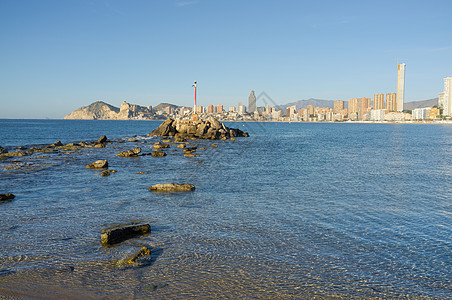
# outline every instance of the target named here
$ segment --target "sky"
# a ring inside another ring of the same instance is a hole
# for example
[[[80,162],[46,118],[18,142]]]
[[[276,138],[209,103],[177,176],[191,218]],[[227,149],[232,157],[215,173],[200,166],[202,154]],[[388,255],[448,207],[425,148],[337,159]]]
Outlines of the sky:
[[[236,105],[241,101],[247,105],[250,91],[255,90],[257,96],[266,94],[256,100],[258,106],[270,103],[284,104],[303,99],[345,100],[358,97],[372,97],[376,93],[396,92],[397,78],[397,61],[406,63],[405,102],[425,100],[437,97],[444,87],[444,78],[452,76],[452,34],[450,16],[452,0],[407,1],[325,0],[272,1],[198,0],[0,0],[0,118],[60,118],[81,107],[100,100],[119,107],[123,101],[146,106],[166,102],[179,105],[193,106],[193,82],[198,81],[198,105],[223,104],[225,108]]]

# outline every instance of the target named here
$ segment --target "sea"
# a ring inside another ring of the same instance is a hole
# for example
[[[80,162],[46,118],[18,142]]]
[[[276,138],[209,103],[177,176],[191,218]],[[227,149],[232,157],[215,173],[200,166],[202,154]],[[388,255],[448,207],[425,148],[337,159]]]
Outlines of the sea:
[[[111,143],[104,148],[86,148],[82,150],[39,153],[0,161],[0,193],[13,193],[16,197],[11,201],[0,203],[0,296],[8,298],[135,299],[452,299],[452,126],[417,124],[298,123],[233,122],[225,125],[247,131],[251,136],[228,140],[189,140],[189,146],[197,147],[197,157],[187,157],[172,143],[165,157],[142,156],[129,158],[115,156],[121,151],[139,147],[146,155],[161,138],[146,136],[161,123],[156,121],[11,120],[0,120],[0,146],[12,152],[18,147],[42,146],[54,143],[91,142],[105,134]],[[150,224],[152,232],[108,247],[101,244],[101,231],[113,226],[138,223]],[[151,185],[168,182],[191,183],[197,188],[193,192],[165,194],[147,191]],[[109,169],[118,171],[107,177],[101,176],[101,171],[85,168],[87,164],[100,159],[108,159]],[[124,264],[125,260],[144,246],[151,248],[151,254],[134,264]]]

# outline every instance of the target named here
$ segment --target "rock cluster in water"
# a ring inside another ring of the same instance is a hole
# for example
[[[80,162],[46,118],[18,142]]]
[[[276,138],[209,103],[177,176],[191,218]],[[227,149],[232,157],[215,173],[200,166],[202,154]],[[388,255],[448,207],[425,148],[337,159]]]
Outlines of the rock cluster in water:
[[[176,140],[179,139],[195,138],[204,139],[226,139],[236,137],[249,137],[248,133],[242,131],[238,129],[229,128],[222,123],[220,123],[217,119],[210,117],[209,119],[196,121],[190,120],[180,120],[166,119],[161,125],[151,132],[148,136],[174,136]]]

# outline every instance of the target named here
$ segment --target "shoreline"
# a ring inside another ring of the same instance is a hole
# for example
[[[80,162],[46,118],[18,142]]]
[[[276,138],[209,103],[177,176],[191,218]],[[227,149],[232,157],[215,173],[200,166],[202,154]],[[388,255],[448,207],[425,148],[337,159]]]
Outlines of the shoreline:
[[[292,121],[270,120],[266,121],[260,120],[231,120],[217,119],[222,122],[239,123],[297,123],[329,124],[415,124],[422,125],[420,124],[431,125],[452,125],[452,120],[448,121],[343,121],[339,122],[329,121]],[[157,122],[167,120],[165,119],[148,119],[150,120],[142,119],[114,120],[106,119],[66,119],[62,118],[50,119],[18,119],[0,118],[0,120],[8,120],[12,121],[16,120],[26,120],[30,121],[35,120],[41,120],[56,121],[60,120],[65,121],[152,121]]]

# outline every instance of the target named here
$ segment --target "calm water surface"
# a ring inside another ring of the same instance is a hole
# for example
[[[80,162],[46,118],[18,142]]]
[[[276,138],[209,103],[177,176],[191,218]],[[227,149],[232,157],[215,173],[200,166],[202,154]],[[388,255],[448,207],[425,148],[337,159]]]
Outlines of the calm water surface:
[[[60,140],[64,143],[95,140],[103,134],[115,142],[102,149],[92,148],[70,153],[33,154],[0,162],[0,193],[11,192],[17,196],[12,202],[0,203],[0,295],[20,297],[117,298],[329,298],[337,296],[348,298],[422,298],[445,299],[452,297],[452,217],[452,126],[380,124],[235,123],[228,125],[245,129],[252,136],[235,141],[215,141],[219,148],[211,148],[212,141],[191,141],[192,145],[208,148],[198,150],[199,157],[187,158],[173,145],[162,159],[153,157],[123,158],[114,156],[119,152],[138,146],[148,153],[157,139],[145,137],[161,122],[38,120],[0,120],[0,145],[11,150],[18,146],[46,145]],[[100,231],[113,225],[134,221],[149,222],[152,228],[150,235],[128,240],[114,247],[101,247]],[[195,192],[182,194],[153,194],[146,189],[151,185],[166,182],[189,182],[196,186]],[[118,263],[143,245],[153,248],[151,257],[138,265],[125,266]],[[85,165],[97,159],[108,159],[110,168],[119,172],[102,178],[99,171],[86,169]],[[140,143],[127,141],[136,134]],[[4,168],[12,165],[20,166],[8,171]]]

